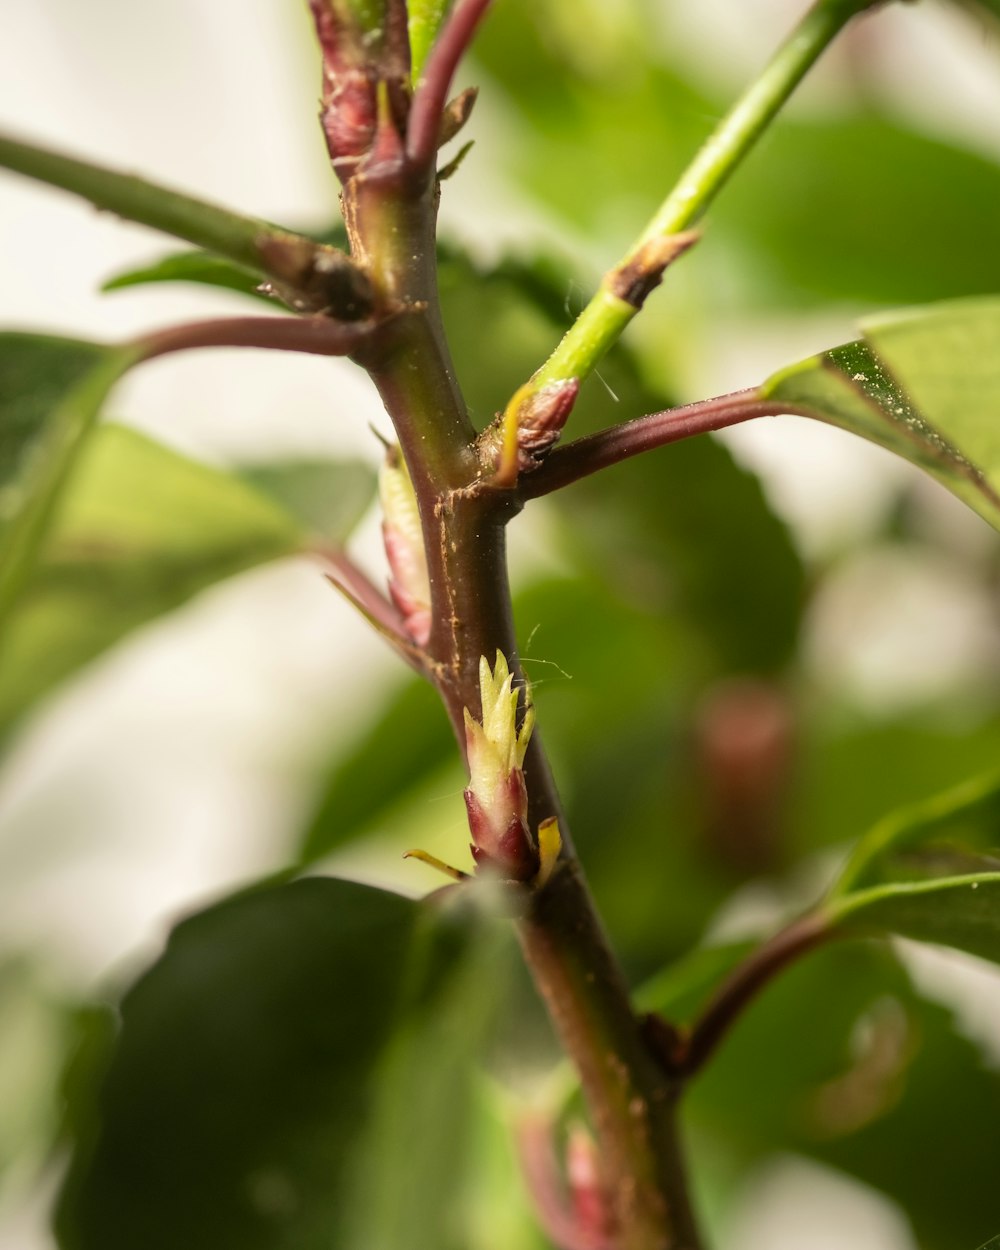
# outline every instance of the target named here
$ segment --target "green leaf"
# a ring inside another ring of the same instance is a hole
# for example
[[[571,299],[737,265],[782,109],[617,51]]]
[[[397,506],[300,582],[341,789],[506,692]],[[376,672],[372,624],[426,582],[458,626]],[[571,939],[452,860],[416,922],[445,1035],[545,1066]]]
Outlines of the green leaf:
[[[262,495],[272,500],[299,523],[304,533],[330,545],[340,545],[351,532],[373,499],[376,479],[373,469],[361,462],[326,462],[302,460],[274,462],[244,467],[239,475]]]
[[[847,934],[876,935],[891,933],[918,941],[948,946],[1000,964],[1000,872],[960,876],[927,882],[878,887],[841,898],[829,911],[831,921],[839,931]]]
[[[863,321],[864,339],[826,352],[774,375],[760,390],[764,398],[788,403],[791,408],[858,434],[893,451],[928,471],[993,525],[1000,526],[1000,296],[949,302]]]
[[[859,843],[823,908],[839,933],[895,933],[918,940],[947,945],[1000,963],[1000,779],[993,775],[884,819]]]
[[[928,301],[1000,289],[997,204],[1000,199],[1000,163],[928,135],[871,106],[816,119],[789,114],[778,120],[710,212],[710,237],[690,253],[644,312],[643,320],[660,318],[674,352],[690,343],[704,351],[697,313],[727,317],[736,309],[759,317],[762,309],[827,308],[831,300],[872,307]],[[503,170],[507,180],[595,243],[605,266],[625,249],[643,216],[663,197],[731,101],[734,83],[725,95],[708,86],[720,80],[709,44],[704,59],[692,55],[689,43],[650,42],[643,5],[611,5],[575,0],[510,0],[497,8],[476,43],[475,56],[490,74],[494,103],[506,104],[503,122],[513,136]],[[858,191],[871,170],[879,171],[868,195]],[[771,26],[775,42],[784,32],[778,17]],[[952,227],[960,203],[963,226]]]
[[[454,737],[435,691],[423,680],[411,679],[392,693],[373,725],[366,728],[332,767],[316,809],[307,824],[300,854],[303,863],[310,863],[357,837],[414,789],[458,754]]]
[[[659,1013],[674,1022],[691,1022],[713,992],[725,978],[755,947],[753,942],[734,942],[716,946],[700,946],[668,966],[637,988],[633,995],[636,1008],[641,1011]]]
[[[22,1177],[43,1160],[59,1115],[54,1081],[65,1059],[68,1010],[52,998],[44,973],[24,959],[7,957],[0,965],[0,1101],[5,1108],[0,1124],[0,1192],[20,1169]]]
[[[419,977],[422,995],[411,993],[405,1010],[397,1014],[392,1039],[387,1041],[377,1070],[371,1117],[356,1139],[357,1158],[352,1169],[350,1212],[342,1244],[364,1250],[403,1246],[410,1250],[467,1250],[470,1238],[466,1224],[472,1213],[467,1195],[479,1186],[479,1161],[470,1156],[483,1116],[477,1056],[492,1036],[516,958],[512,934],[507,926],[468,923],[475,918],[466,913],[464,926],[456,923],[466,909],[460,907],[449,934],[435,935],[437,959],[451,955],[446,970],[428,964]]]
[[[960,1032],[946,1010],[921,998],[889,949],[882,943],[835,944],[815,952],[768,985],[685,1096],[690,1124],[715,1152],[735,1156],[734,1166],[742,1179],[757,1165],[791,1152],[806,1155],[854,1176],[892,1197],[906,1214],[920,1250],[944,1250],[980,1244],[996,1224],[995,1158],[1000,1101],[1000,1077]]]
[[[857,890],[905,879],[918,881],[934,875],[956,875],[959,870],[1000,870],[1000,778],[995,773],[964,784],[927,801],[912,805],[884,818],[858,843],[834,888],[833,897],[840,897]]]
[[[991,293],[1000,289],[1000,227],[994,207],[1000,198],[1000,163],[923,133],[870,108],[847,116],[820,120],[779,120],[758,152],[742,168],[712,214],[712,225],[734,249],[735,296],[745,308],[759,309],[761,301],[780,306],[826,305],[831,301],[890,306]],[[878,185],[871,195],[858,192],[871,170],[878,170]],[[961,229],[951,228],[957,203],[962,205]]]
[[[124,271],[104,282],[101,289],[106,292],[125,289],[141,285],[171,282],[188,282],[233,290],[249,296],[259,296],[273,303],[269,296],[261,294],[261,278],[259,273],[219,256],[203,251],[188,251],[169,255],[144,267]]]
[[[418,82],[428,55],[434,42],[449,5],[449,0],[410,0],[408,7],[408,24],[411,54],[411,71],[413,83]]]
[[[213,1250],[230,1245],[246,1250],[309,1250],[348,1245],[357,1250],[404,1244],[417,1250],[460,1250],[460,1204],[448,1201],[451,1186],[461,1189],[471,1098],[468,1061],[488,1015],[498,964],[473,940],[478,987],[465,951],[474,932],[464,908],[427,908],[403,898],[342,881],[316,879],[250,890],[185,921],[175,929],[163,955],[123,998],[120,1031],[99,1095],[99,1133],[73,1160],[58,1214],[59,1243],[68,1250],[177,1250]]]
[[[866,830],[881,822],[886,813],[931,799],[973,775],[987,773],[1000,757],[1000,725],[994,717],[981,723],[965,725],[960,732],[936,711],[883,719],[845,716],[843,710],[817,705],[800,730],[798,775],[801,781],[795,802],[796,850],[803,854],[844,845],[845,831]]]
[[[983,9],[993,17],[1000,19],[1000,0],[973,0]]]
[[[0,335],[0,621],[7,615],[31,571],[63,491],[108,391],[136,358],[136,351],[40,335],[9,333]]]
[[[66,496],[45,557],[29,581],[10,620],[0,662],[0,726],[5,727],[50,688],[136,627],[180,605],[202,588],[254,565],[301,549],[301,529],[291,517],[238,478],[193,461],[132,430],[110,424],[97,431],[83,455],[76,480]]]
[[[250,267],[211,251],[189,250],[170,254],[143,266],[123,271],[103,282],[101,290],[110,292],[142,285],[170,282],[187,282],[235,291],[266,303],[274,310],[277,306],[274,297],[263,282],[260,267]],[[337,224],[326,230],[304,235],[317,243],[343,250],[349,244],[343,225]]]

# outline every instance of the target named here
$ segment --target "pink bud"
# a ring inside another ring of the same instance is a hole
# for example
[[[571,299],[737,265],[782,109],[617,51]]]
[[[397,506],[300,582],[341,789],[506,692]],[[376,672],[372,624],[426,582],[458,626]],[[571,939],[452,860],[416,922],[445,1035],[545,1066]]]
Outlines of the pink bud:
[[[537,466],[551,447],[557,440],[575,402],[580,388],[579,378],[572,378],[548,385],[530,394],[518,411],[518,462],[520,471],[529,471]]]

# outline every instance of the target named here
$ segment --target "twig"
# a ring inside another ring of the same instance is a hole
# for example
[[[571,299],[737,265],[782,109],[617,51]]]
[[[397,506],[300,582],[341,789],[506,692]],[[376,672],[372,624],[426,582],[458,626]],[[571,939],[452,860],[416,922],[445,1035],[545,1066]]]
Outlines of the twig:
[[[523,475],[520,480],[521,495],[524,499],[539,497],[569,485],[602,469],[647,451],[707,432],[718,430],[760,417],[778,415],[789,411],[789,406],[758,399],[756,389],[749,389],[638,418],[582,438],[553,451],[538,469]]]
[[[342,323],[323,317],[298,318],[284,317],[240,317],[206,320],[173,327],[145,336],[136,344],[145,360],[180,351],[201,348],[251,348],[281,350],[328,356],[346,356],[357,350],[373,331],[375,323],[367,321]]]
[[[408,160],[417,167],[429,165],[437,150],[442,118],[448,93],[458,64],[469,45],[477,27],[490,5],[491,0],[459,0],[446,20],[430,53],[416,90],[408,123],[406,148]]]
[[[645,254],[650,245],[671,238],[693,226],[738,167],[821,54],[853,17],[881,0],[817,0],[714,131],[622,261],[610,270],[601,287],[530,382],[537,391],[557,382],[575,379],[582,383],[636,315],[638,307],[615,294],[616,276]]]
[[[735,969],[719,989],[693,1027],[678,1063],[684,1078],[689,1079],[704,1066],[747,1006],[776,975],[793,961],[833,936],[828,918],[820,912],[811,912],[800,918],[768,940]]]
[[[317,280],[337,294],[363,303],[367,281],[343,252],[257,218],[244,216],[185,194],[48,149],[0,134],[0,167],[84,197],[100,209],[178,237],[290,285],[316,286]]]

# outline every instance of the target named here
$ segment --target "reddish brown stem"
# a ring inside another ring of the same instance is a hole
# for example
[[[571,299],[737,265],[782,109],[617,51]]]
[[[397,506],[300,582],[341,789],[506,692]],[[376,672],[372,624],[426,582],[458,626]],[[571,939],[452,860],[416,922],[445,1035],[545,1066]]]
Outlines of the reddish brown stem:
[[[409,119],[406,148],[409,161],[416,167],[428,166],[436,154],[443,112],[454,75],[459,62],[470,44],[477,27],[490,5],[491,0],[458,0],[445,22],[430,53],[414,97]]]
[[[292,351],[327,356],[346,356],[357,350],[373,331],[374,323],[370,321],[344,323],[317,316],[306,318],[276,317],[247,317],[215,319],[185,324],[152,333],[140,340],[137,344],[146,360],[180,351],[201,348],[251,348]]]
[[[820,913],[810,913],[795,921],[766,942],[737,967],[722,985],[694,1025],[682,1053],[679,1065],[684,1078],[688,1079],[700,1070],[712,1055],[751,1001],[776,975],[795,960],[833,936],[828,921]]]
[[[521,498],[535,498],[567,486],[602,469],[647,451],[700,434],[718,430],[760,417],[779,415],[790,411],[789,406],[759,399],[756,389],[749,389],[644,416],[579,439],[553,451],[538,469],[522,476],[520,487]]]

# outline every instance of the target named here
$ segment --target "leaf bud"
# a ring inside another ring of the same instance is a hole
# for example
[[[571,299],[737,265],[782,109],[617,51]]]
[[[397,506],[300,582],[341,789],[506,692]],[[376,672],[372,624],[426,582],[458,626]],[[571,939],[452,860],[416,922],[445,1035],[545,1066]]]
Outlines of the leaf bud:
[[[383,540],[390,569],[389,592],[402,617],[407,633],[418,646],[426,646],[430,637],[432,621],[429,579],[418,507],[410,476],[398,447],[389,446],[379,476],[379,492],[383,513]]]

